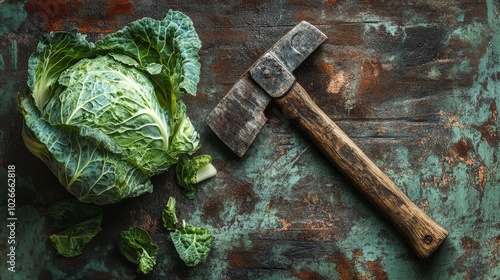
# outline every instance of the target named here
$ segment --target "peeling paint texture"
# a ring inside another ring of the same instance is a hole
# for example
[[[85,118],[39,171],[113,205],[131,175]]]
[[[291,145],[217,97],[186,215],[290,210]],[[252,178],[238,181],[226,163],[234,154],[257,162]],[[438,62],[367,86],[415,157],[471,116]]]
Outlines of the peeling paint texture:
[[[0,200],[0,279],[500,279],[500,120],[500,4],[497,0],[327,1],[260,1],[40,0],[0,0]],[[202,136],[201,153],[212,154],[218,173],[217,177],[201,184],[199,194],[194,200],[184,198],[175,183],[173,170],[153,178],[154,193],[105,207],[102,232],[85,248],[81,257],[65,258],[57,255],[47,236],[57,231],[47,213],[48,206],[68,196],[44,164],[27,151],[21,140],[22,118],[18,112],[16,98],[27,91],[27,61],[42,35],[52,31],[76,28],[93,40],[120,29],[129,22],[146,16],[161,19],[170,8],[190,15],[203,44],[201,52],[202,73],[197,96],[187,98],[188,113]],[[301,19],[316,25],[330,38],[293,73],[315,101],[416,204],[449,231],[449,236],[438,251],[426,260],[418,260],[405,241],[395,230],[282,114],[271,104],[266,113],[268,121],[245,157],[240,159],[230,152],[204,123],[204,118],[253,62]],[[209,228],[215,235],[214,247],[206,263],[194,269],[186,267],[176,255],[161,222],[161,211],[170,196],[177,197],[179,219]],[[116,246],[118,233],[133,225],[145,227],[159,246],[158,268],[147,277],[138,276],[134,266],[121,256]],[[7,175],[8,165],[16,165],[16,273],[8,272]]]

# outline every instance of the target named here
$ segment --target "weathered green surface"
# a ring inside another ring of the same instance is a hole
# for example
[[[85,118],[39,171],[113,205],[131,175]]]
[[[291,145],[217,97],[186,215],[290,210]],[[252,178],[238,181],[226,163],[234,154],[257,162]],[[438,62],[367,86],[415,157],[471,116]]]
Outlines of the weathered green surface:
[[[118,253],[115,241],[120,231],[134,225],[145,227],[160,246],[158,267],[149,279],[492,279],[500,278],[500,175],[499,168],[500,140],[498,110],[500,99],[500,6],[496,0],[468,1],[345,1],[272,1],[268,3],[253,1],[166,1],[86,1],[70,0],[18,1],[0,0],[0,125],[0,218],[5,222],[0,228],[0,279],[136,279],[135,268]],[[173,171],[154,178],[155,193],[105,208],[102,232],[90,243],[81,256],[69,259],[57,256],[47,236],[56,231],[47,213],[47,207],[68,195],[46,167],[25,149],[20,136],[22,120],[16,109],[16,95],[26,91],[27,60],[42,34],[50,31],[77,27],[91,38],[97,38],[143,16],[162,18],[169,8],[183,11],[192,18],[203,43],[201,55],[202,73],[198,96],[188,99],[189,114],[202,134],[203,144],[201,152],[211,154],[219,171],[218,177],[203,184],[195,201],[183,198],[173,180]],[[246,69],[270,46],[300,20],[309,20],[330,37],[296,72],[297,78],[319,104],[401,188],[405,193],[434,219],[450,231],[449,238],[429,260],[419,261],[401,237],[342,177],[299,132],[284,120],[275,108],[268,109],[269,121],[246,156],[241,160],[229,152],[204,123],[204,117]],[[170,195],[178,198],[178,215],[193,224],[204,225],[215,232],[214,248],[206,263],[194,269],[187,269],[175,255],[161,224],[161,210]],[[9,165],[16,166],[16,273],[8,271],[7,175]]]

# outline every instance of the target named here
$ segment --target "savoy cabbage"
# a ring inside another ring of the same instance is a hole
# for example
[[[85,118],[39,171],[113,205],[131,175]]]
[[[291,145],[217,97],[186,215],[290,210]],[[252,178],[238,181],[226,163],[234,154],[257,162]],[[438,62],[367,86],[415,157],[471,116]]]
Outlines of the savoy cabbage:
[[[86,36],[75,30],[50,33],[41,39],[36,50],[29,59],[28,78],[29,94],[20,98],[20,109],[24,117],[23,139],[28,149],[45,163],[69,192],[81,201],[101,205],[113,203],[129,197],[134,197],[152,191],[150,177],[165,171],[183,156],[193,154],[199,147],[200,137],[187,115],[185,105],[182,99],[185,94],[195,95],[200,73],[199,52],[201,43],[189,17],[179,12],[169,11],[163,20],[145,18],[132,22],[121,30],[108,35],[93,43],[86,40]]]

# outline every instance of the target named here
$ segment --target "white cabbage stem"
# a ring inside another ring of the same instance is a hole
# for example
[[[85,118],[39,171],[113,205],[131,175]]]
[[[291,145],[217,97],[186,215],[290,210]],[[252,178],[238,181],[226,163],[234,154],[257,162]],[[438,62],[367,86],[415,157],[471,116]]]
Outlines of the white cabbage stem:
[[[198,169],[196,176],[196,180],[198,183],[214,176],[217,174],[217,171],[215,167],[210,163]]]

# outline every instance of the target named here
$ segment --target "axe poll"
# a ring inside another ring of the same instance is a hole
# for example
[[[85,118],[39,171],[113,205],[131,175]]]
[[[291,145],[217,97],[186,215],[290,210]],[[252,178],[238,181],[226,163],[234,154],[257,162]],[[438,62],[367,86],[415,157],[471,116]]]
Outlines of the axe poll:
[[[432,254],[447,237],[448,232],[433,220],[407,197],[324,112],[318,107],[304,89],[295,79],[292,73],[313,51],[327,39],[326,35],[306,21],[302,21],[285,35],[249,68],[209,114],[206,121],[213,131],[233,152],[242,157],[267,121],[264,112],[268,104],[272,101],[280,107],[284,116],[301,129],[328,159],[356,188],[366,198],[386,217],[408,242],[418,258],[423,259]]]

